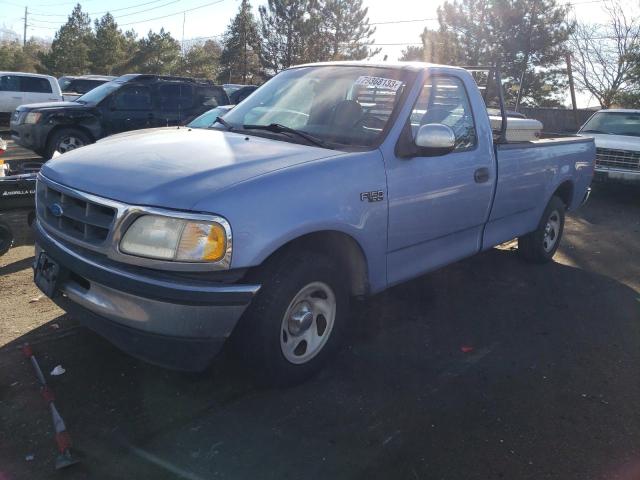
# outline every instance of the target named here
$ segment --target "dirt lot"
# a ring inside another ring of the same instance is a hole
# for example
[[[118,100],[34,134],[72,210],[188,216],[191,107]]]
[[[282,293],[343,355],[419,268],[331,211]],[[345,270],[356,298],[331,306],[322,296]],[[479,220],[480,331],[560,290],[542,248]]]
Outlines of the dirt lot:
[[[92,333],[80,328],[37,291],[31,282],[32,247],[19,247],[0,259],[0,479],[28,478],[113,479],[297,478],[522,479],[640,479],[640,424],[638,367],[640,359],[640,190],[615,186],[597,187],[588,206],[570,218],[556,262],[542,267],[523,264],[508,246],[482,254],[369,299],[354,309],[348,345],[328,368],[312,381],[284,391],[256,387],[225,352],[203,375],[186,375],[155,368],[129,358]],[[59,363],[68,370],[63,376],[49,377],[83,463],[56,474],[53,469],[55,449],[48,413],[40,397],[31,366],[20,356],[18,345],[31,341],[46,373]],[[472,352],[462,353],[462,345],[474,347]]]

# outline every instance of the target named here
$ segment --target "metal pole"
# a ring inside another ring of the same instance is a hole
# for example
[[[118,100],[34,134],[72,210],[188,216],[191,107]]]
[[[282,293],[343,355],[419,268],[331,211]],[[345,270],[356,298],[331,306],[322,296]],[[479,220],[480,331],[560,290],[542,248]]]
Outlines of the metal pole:
[[[571,54],[567,51],[566,56],[567,72],[568,74],[570,91],[574,116],[575,127],[576,131],[580,127],[579,122],[575,92],[572,70],[571,58]]]
[[[29,7],[25,6],[24,24],[23,35],[23,46],[27,45],[26,44],[27,32],[27,24],[28,12],[28,8]]]

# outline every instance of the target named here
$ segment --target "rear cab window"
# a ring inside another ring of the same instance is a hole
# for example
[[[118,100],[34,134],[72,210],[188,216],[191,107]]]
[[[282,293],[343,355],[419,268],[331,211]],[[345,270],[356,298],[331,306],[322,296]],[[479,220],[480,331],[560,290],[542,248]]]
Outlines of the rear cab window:
[[[24,92],[37,93],[52,93],[52,89],[51,84],[47,78],[26,76],[19,76],[20,84],[20,91]]]

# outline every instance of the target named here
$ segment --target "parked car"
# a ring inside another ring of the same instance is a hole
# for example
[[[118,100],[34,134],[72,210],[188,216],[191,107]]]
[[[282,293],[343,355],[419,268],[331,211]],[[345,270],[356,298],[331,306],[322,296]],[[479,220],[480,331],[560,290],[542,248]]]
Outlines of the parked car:
[[[552,260],[563,233],[565,212],[579,207],[586,198],[593,173],[595,150],[593,139],[569,136],[506,144],[508,120],[502,107],[502,130],[495,143],[484,102],[472,76],[464,69],[426,64],[335,62],[293,67],[278,74],[209,129],[167,128],[110,138],[47,162],[38,176],[35,283],[58,305],[129,353],[156,364],[188,370],[205,369],[230,335],[241,356],[265,380],[280,384],[295,383],[317,371],[339,345],[347,322],[350,297],[372,294],[517,237],[521,257],[538,264]],[[418,119],[412,112],[424,110]]]
[[[12,138],[16,143],[32,150],[48,159],[56,151],[63,153],[94,142],[99,139],[116,133],[145,128],[176,125],[183,125],[212,107],[229,104],[229,100],[222,87],[188,78],[151,75],[129,74],[99,86],[72,102],[34,104],[21,106],[15,111],[10,124]]]
[[[13,111],[20,105],[29,103],[44,102],[62,102],[62,96],[61,91],[56,79],[52,76],[29,73],[13,72],[0,72],[0,121],[4,122],[8,121]]]
[[[235,106],[233,105],[224,105],[212,109],[208,111],[191,121],[187,126],[193,128],[207,128],[213,125],[218,117],[221,117],[229,111]]]
[[[244,85],[230,84],[226,84],[222,87],[224,87],[225,91],[229,97],[231,104],[238,104],[260,87],[253,85]]]
[[[112,76],[90,75],[84,75],[82,76],[63,76],[58,79],[58,83],[62,92],[64,101],[72,101],[87,93],[96,87],[115,79],[116,77]]]
[[[640,110],[626,109],[610,109],[597,111],[581,128],[578,133],[581,135],[594,138],[596,147],[596,157],[595,172],[597,180],[609,180],[636,184],[640,183]]]

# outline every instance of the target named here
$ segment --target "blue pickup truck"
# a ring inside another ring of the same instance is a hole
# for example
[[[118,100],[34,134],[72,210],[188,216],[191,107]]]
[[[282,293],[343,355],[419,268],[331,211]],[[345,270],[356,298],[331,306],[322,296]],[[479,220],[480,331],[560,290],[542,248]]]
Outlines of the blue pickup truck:
[[[594,169],[595,151],[593,139],[571,136],[542,138],[515,143],[507,141],[508,120],[501,101],[502,123],[493,132],[483,97],[470,71],[460,68],[417,63],[337,62],[297,66],[280,73],[208,129],[174,127],[124,133],[65,154],[46,163],[37,178],[35,283],[64,309],[128,353],[159,365],[186,370],[205,369],[228,338],[242,358],[268,381],[281,384],[297,382],[316,372],[339,345],[349,318],[349,298],[369,295],[518,237],[518,253],[526,260],[542,263],[551,260],[561,239],[566,211],[577,208],[586,200]]]

